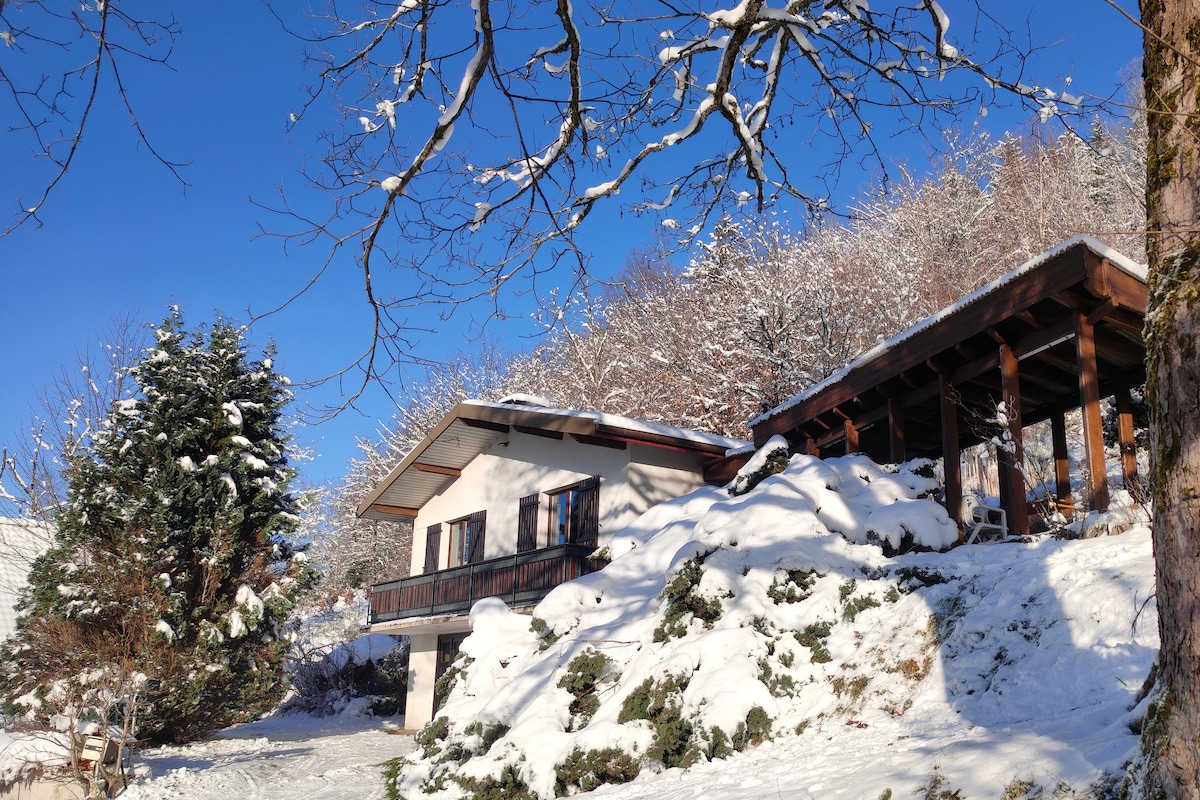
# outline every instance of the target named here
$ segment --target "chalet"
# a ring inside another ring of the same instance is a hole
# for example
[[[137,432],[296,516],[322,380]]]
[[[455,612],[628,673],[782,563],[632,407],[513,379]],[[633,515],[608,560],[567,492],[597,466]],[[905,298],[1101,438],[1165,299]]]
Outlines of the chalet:
[[[730,449],[746,448],[747,442],[595,412],[569,411],[524,404],[470,402],[460,403],[381,481],[357,509],[361,518],[412,522],[415,531],[409,577],[371,587],[369,620],[374,631],[410,636],[411,649],[406,725],[416,729],[430,720],[438,704],[433,685],[452,661],[468,631],[468,612],[473,601],[495,595],[517,610],[529,610],[555,586],[603,566],[597,556],[612,535],[655,504],[687,493],[706,483],[727,483],[738,461],[725,458]]]
[[[1012,442],[1013,452],[998,451],[1000,498],[1008,533],[1028,534],[1030,522],[1022,473],[1022,428],[1048,419],[1052,434],[1056,499],[1060,507],[1108,508],[1109,502],[1101,403],[1110,396],[1116,409],[1121,468],[1127,487],[1137,482],[1130,389],[1145,382],[1145,351],[1142,332],[1147,296],[1146,269],[1090,237],[1076,237],[1014,270],[861,356],[837,373],[750,422],[756,446],[782,434],[796,451],[825,456],[861,451],[882,462],[897,462],[921,456],[944,460],[946,510],[961,523],[962,502],[961,451],[998,434]],[[1065,414],[1077,409],[1081,412],[1085,454],[1080,471],[1086,482],[1080,498],[1072,497]]]

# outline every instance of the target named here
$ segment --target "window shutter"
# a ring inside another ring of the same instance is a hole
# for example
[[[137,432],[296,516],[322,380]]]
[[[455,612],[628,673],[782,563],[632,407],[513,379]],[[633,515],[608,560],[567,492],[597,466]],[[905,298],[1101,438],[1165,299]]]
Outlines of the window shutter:
[[[539,495],[535,494],[520,498],[519,505],[517,551],[523,553],[537,548],[537,522],[539,506]]]
[[[437,570],[442,525],[439,523],[427,527],[424,573],[429,573]]]
[[[474,563],[484,560],[485,548],[486,520],[486,511],[480,511],[471,514],[468,520],[467,528],[468,546],[468,556],[463,563]]]
[[[599,477],[592,477],[582,482],[578,487],[579,521],[579,527],[574,538],[575,542],[579,544],[593,546],[598,545],[599,519]]]

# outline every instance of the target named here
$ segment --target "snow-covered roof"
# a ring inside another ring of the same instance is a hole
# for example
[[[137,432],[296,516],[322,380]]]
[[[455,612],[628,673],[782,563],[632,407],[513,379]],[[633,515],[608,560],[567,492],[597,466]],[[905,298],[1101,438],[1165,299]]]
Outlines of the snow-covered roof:
[[[708,452],[715,448],[721,449],[721,456],[731,450],[742,448],[748,444],[745,440],[697,430],[644,421],[604,412],[536,407],[537,414],[592,420],[600,427],[629,432],[647,434],[647,442],[652,437],[662,437],[696,445],[696,449]],[[530,410],[531,406],[526,403],[492,403],[475,400],[468,400],[463,404],[483,408],[503,409],[510,408]]]
[[[1091,236],[1079,235],[1065,241],[965,296],[955,303],[928,317],[859,356],[842,369],[755,418],[749,424],[753,428],[823,392],[884,355],[901,348],[912,339],[947,319],[960,315],[971,307],[994,295],[1081,245],[1109,263],[1114,267],[1144,284],[1148,275],[1147,268]]]
[[[749,444],[743,440],[695,430],[648,422],[601,412],[551,408],[533,405],[523,399],[519,403],[498,403],[470,400],[458,404],[375,488],[358,507],[358,517],[386,520],[415,518],[417,510],[451,481],[476,457],[509,431],[510,427],[569,436],[583,443],[620,442],[690,452],[706,460],[720,459],[733,450],[740,450]]]
[[[26,583],[29,569],[34,559],[48,548],[53,541],[54,529],[49,523],[19,518],[0,518],[0,639],[7,638],[15,632],[16,615],[13,607]]]

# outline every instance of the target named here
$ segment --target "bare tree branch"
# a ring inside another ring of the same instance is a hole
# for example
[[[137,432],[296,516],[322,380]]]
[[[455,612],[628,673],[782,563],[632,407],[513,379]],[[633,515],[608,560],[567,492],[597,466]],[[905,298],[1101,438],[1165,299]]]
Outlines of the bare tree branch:
[[[64,14],[54,3],[35,0],[8,6],[0,2],[0,39],[20,56],[0,69],[0,78],[20,124],[10,128],[10,133],[24,133],[31,137],[35,155],[51,163],[50,173],[36,190],[38,198],[30,204],[17,195],[17,209],[10,224],[0,234],[0,239],[31,221],[40,225],[38,214],[75,163],[94,109],[105,100],[104,75],[110,75],[114,85],[113,91],[132,122],[138,141],[183,185],[187,185],[179,169],[185,164],[171,160],[155,147],[137,115],[122,72],[128,59],[167,66],[180,26],[169,14],[160,19],[140,19],[127,14],[122,0],[96,0]],[[56,76],[40,72],[44,68],[35,57],[47,49],[68,64],[76,51],[82,49],[88,54],[84,64],[66,67]],[[15,8],[25,25],[15,26],[7,15]],[[72,90],[77,83],[84,89],[79,97]]]

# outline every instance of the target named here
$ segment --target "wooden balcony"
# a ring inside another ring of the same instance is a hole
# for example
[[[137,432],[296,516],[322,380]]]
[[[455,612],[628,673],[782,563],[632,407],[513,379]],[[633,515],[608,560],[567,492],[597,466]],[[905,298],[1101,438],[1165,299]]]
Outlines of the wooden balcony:
[[[475,601],[487,597],[498,597],[511,606],[530,605],[539,601],[557,585],[597,570],[604,564],[588,557],[596,548],[592,545],[567,544],[525,552],[378,584],[371,586],[369,602],[369,624],[425,616],[466,613]]]

